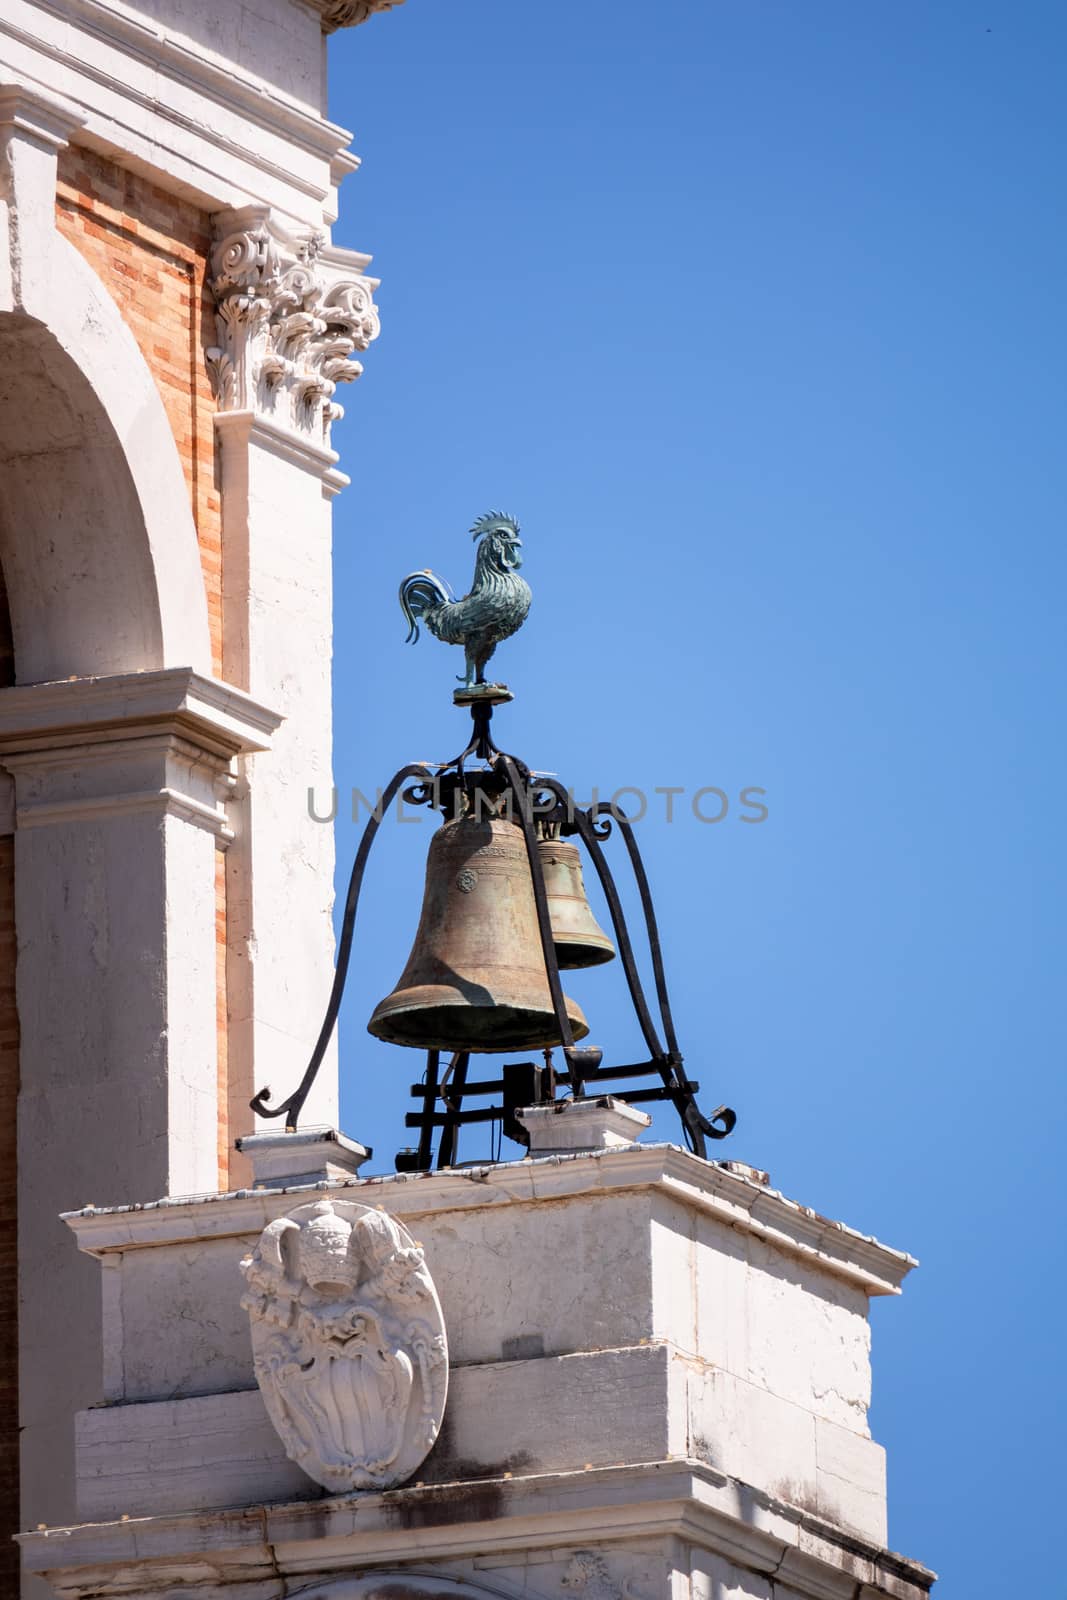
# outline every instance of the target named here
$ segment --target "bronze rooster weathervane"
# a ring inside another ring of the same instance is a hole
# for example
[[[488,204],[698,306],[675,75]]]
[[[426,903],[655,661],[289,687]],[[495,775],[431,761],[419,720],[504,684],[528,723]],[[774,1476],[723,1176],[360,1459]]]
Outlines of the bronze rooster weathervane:
[[[401,607],[409,626],[408,643],[418,639],[420,622],[440,641],[465,647],[466,673],[459,680],[463,687],[454,692],[455,703],[500,702],[513,698],[506,685],[485,681],[484,670],[498,643],[514,634],[527,618],[532,598],[530,587],[517,571],[522,562],[518,522],[501,512],[491,511],[479,518],[470,530],[478,545],[474,577],[469,594],[457,600],[448,584],[428,569],[410,574],[401,581],[399,595]]]

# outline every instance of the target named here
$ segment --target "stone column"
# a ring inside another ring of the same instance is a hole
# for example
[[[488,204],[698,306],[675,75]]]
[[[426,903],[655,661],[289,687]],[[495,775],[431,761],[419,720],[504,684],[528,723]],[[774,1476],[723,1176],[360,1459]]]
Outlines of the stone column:
[[[330,793],[332,608],[330,500],[347,481],[329,444],[330,424],[340,413],[335,387],[360,375],[352,352],[364,350],[379,330],[367,257],[329,246],[319,233],[292,234],[263,206],[219,214],[212,266],[220,345],[211,352],[220,403],[216,423],[222,458],[224,659],[226,678],[281,711],[285,719],[266,769],[253,757],[243,764],[237,799],[243,822],[228,862],[231,1078],[242,1091],[269,1086],[276,1104],[297,1085],[317,1035],[332,979],[333,828],[311,818],[307,792]],[[337,1123],[336,1050],[326,1060],[302,1116],[302,1126]]]
[[[14,777],[17,991],[21,1033],[18,1163],[23,1526],[73,1511],[71,1436],[73,1412],[101,1397],[99,1295],[70,1248],[56,1213],[67,1204],[216,1191],[218,1090],[214,891],[216,847],[232,838],[224,810],[238,754],[265,749],[279,718],[239,693],[184,668],[0,690],[0,764]]]

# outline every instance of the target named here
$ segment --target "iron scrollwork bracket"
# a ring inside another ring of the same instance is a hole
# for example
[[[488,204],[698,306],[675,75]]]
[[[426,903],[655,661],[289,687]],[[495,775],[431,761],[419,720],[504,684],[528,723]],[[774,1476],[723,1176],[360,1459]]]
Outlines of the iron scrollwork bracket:
[[[659,932],[647,877],[631,821],[612,803],[597,803],[585,810],[575,808],[572,793],[554,778],[533,774],[520,759],[497,748],[490,731],[492,704],[472,704],[473,732],[461,754],[436,768],[422,763],[406,765],[394,775],[366,824],[355,857],[346,897],[333,984],[317,1042],[298,1088],[280,1105],[270,1106],[270,1088],[263,1088],[249,1104],[259,1117],[286,1117],[286,1130],[294,1132],[336,1025],[349,968],[360,894],[369,856],[381,821],[400,790],[408,804],[427,806],[456,818],[468,807],[502,810],[523,832],[530,869],[543,959],[567,1070],[557,1075],[577,1098],[598,1081],[656,1074],[661,1086],[632,1092],[633,1100],[669,1099],[677,1110],[687,1144],[696,1155],[706,1157],[708,1140],[725,1139],[737,1123],[734,1111],[720,1105],[708,1118],[700,1111],[695,1098],[699,1086],[687,1077],[677,1039],[665,976]],[[544,873],[538,849],[539,829],[543,835],[579,836],[592,862],[607,902],[630,996],[650,1059],[629,1067],[603,1066],[601,1051],[576,1045],[563,991],[552,932]],[[500,1115],[495,1108],[467,1108],[463,1096],[497,1089],[499,1080],[478,1084],[467,1081],[467,1056],[454,1056],[445,1114],[433,1111],[443,1086],[439,1077],[439,1050],[429,1051],[425,1081],[412,1089],[423,1101],[422,1112],[408,1115],[407,1124],[419,1128],[419,1149],[404,1154],[404,1167],[422,1171],[429,1166],[433,1126],[442,1126],[440,1161],[454,1162],[459,1125]],[[656,991],[662,1040],[645,995],[615,878],[602,846],[617,828],[625,846],[641,904]],[[466,764],[470,757],[485,764],[484,770],[470,771]]]

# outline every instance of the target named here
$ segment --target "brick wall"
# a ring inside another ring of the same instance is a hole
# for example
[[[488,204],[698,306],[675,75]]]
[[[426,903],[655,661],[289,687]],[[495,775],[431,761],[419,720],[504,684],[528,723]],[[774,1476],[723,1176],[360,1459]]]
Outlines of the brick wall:
[[[227,938],[226,859],[221,848],[215,851],[216,948],[216,1010],[218,1045],[218,1120],[217,1157],[219,1190],[226,1191],[230,1186],[231,1150],[232,1143],[230,1131],[231,1117],[230,1097],[233,1086],[229,1083],[228,1054],[226,951]],[[249,1111],[247,1121],[251,1123],[252,1117]],[[237,1131],[245,1131],[243,1124]]]
[[[0,1595],[17,1594],[18,1552],[10,1537],[19,1530],[18,1397],[18,1307],[16,1177],[16,1118],[19,1081],[19,1032],[15,993],[14,867],[13,835],[0,836]],[[0,572],[0,688],[14,683],[13,654],[6,591]]]
[[[213,422],[215,408],[203,352],[215,342],[214,316],[205,282],[210,244],[210,218],[200,209],[86,149],[71,146],[60,153],[57,198],[57,226],[87,260],[115,299],[158,385],[176,441],[187,480],[204,573],[215,672],[222,677],[221,512],[216,480]]]

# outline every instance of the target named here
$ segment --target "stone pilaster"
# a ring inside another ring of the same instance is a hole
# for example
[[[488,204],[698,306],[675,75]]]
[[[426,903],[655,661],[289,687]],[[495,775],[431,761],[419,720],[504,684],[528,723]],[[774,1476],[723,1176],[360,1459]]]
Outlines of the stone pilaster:
[[[332,614],[331,499],[346,482],[330,444],[330,425],[341,413],[336,387],[360,376],[359,354],[380,332],[368,257],[330,245],[319,231],[295,232],[265,207],[219,213],[211,267],[219,342],[209,354],[218,392],[216,428],[221,454],[223,525],[223,659],[226,678],[280,711],[285,718],[266,768],[254,758],[242,763],[235,805],[242,824],[227,863],[231,1001],[229,1046],[231,1074],[251,1089],[269,1086],[279,1100],[299,1079],[318,1032],[332,977],[333,829],[310,817],[306,794],[330,787]],[[332,1047],[304,1112],[306,1126],[337,1122],[336,1046]]]
[[[0,765],[14,777],[17,992],[21,1037],[18,1149],[23,1524],[68,1515],[73,1508],[71,1437],[74,1411],[101,1397],[99,1297],[55,1220],[60,1204],[146,1191],[170,1194],[211,1191],[216,1187],[218,1093],[215,944],[215,854],[232,837],[225,810],[239,752],[266,748],[279,718],[247,698],[186,668],[0,690]]]

